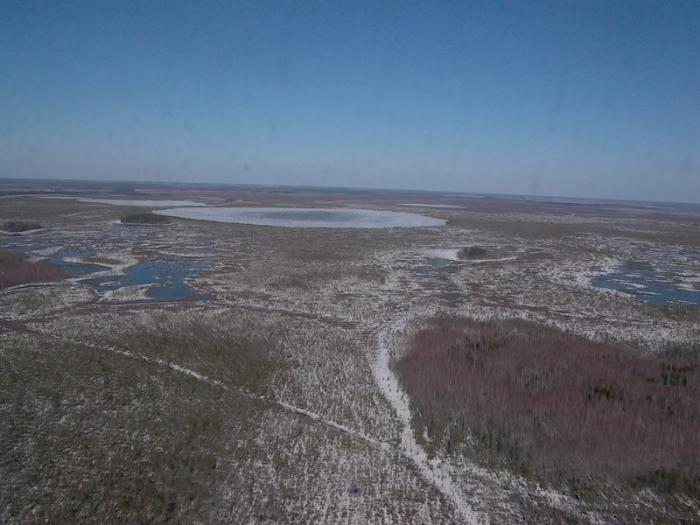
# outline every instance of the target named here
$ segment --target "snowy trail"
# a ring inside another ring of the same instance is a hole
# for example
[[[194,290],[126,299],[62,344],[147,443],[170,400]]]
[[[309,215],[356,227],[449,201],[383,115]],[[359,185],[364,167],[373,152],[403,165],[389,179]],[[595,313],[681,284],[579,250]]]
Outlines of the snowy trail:
[[[346,434],[353,436],[369,444],[387,451],[394,451],[395,447],[389,443],[378,440],[361,432],[352,429],[346,426],[324,418],[316,413],[303,409],[294,406],[282,401],[276,400],[275,403],[288,411],[305,416],[313,420],[335,429]]]
[[[411,302],[423,293],[419,288],[410,290],[416,294],[404,304],[402,308],[395,308],[402,312],[401,317],[397,317],[380,325],[369,334],[369,346],[374,355],[370,357],[370,363],[375,382],[380,391],[396,413],[402,426],[399,447],[401,454],[413,462],[425,480],[436,488],[447,500],[453,504],[458,515],[460,522],[472,524],[488,523],[488,518],[478,513],[468,502],[464,493],[455,482],[450,467],[438,458],[429,459],[427,454],[416,440],[411,423],[411,414],[409,402],[390,366],[391,355],[390,346],[393,331],[402,331],[407,325],[412,310]],[[393,258],[391,254],[378,258],[378,263],[390,274],[396,273],[393,263]]]
[[[483,523],[487,521],[474,511],[465,499],[464,495],[454,483],[448,467],[436,458],[431,460],[415,439],[410,422],[411,416],[408,402],[389,366],[390,355],[388,341],[391,324],[373,334],[378,351],[372,368],[376,383],[397,414],[402,424],[401,440],[398,446],[377,439],[332,420],[325,418],[319,414],[293,405],[278,399],[271,399],[237,388],[231,388],[224,383],[172,362],[135,353],[107,345],[101,345],[67,338],[26,327],[21,323],[13,323],[9,328],[19,332],[22,327],[26,333],[49,337],[62,342],[78,345],[100,351],[106,351],[130,358],[164,367],[210,385],[249,399],[273,405],[286,411],[305,418],[389,453],[397,453],[413,462],[417,467],[423,477],[454,505],[461,521],[465,523]]]
[[[372,368],[373,374],[377,385],[396,413],[402,425],[400,448],[401,453],[412,461],[426,480],[430,483],[448,500],[453,504],[461,520],[469,524],[487,523],[488,519],[475,511],[467,501],[462,490],[455,484],[449,467],[437,458],[429,459],[424,449],[420,446],[415,438],[411,421],[411,415],[409,402],[390,366],[390,352],[389,347],[392,328],[399,328],[406,324],[404,320],[396,323],[388,323],[382,328],[376,331],[373,336],[376,353]]]

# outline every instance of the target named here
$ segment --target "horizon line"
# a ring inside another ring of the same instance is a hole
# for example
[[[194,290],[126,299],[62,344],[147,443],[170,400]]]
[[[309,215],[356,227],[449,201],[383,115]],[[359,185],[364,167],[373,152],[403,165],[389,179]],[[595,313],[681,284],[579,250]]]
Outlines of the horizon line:
[[[257,188],[279,188],[317,190],[333,190],[363,192],[417,193],[459,197],[482,197],[509,200],[534,200],[545,202],[549,199],[589,201],[578,203],[573,202],[569,204],[592,204],[617,203],[664,205],[675,205],[695,207],[700,207],[700,202],[661,200],[657,201],[626,198],[596,197],[583,197],[567,195],[541,194],[498,193],[494,192],[473,192],[454,190],[431,190],[408,188],[399,188],[320,185],[294,184],[263,184],[232,182],[194,182],[151,180],[135,180],[72,178],[11,177],[5,178],[0,177],[0,184],[10,182],[50,182],[93,183],[107,185],[123,184],[128,185],[156,185],[189,186],[193,187],[210,186]]]

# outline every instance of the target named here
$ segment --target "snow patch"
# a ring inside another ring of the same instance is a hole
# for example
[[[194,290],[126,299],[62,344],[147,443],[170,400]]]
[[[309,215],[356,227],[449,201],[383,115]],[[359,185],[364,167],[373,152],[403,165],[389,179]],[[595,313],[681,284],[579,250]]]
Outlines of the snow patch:
[[[389,348],[389,341],[392,329],[400,330],[406,326],[407,318],[394,325],[388,325],[376,335],[377,350],[372,370],[377,385],[396,413],[402,425],[401,438],[399,446],[403,454],[414,463],[424,478],[428,481],[453,504],[461,519],[466,523],[484,523],[488,521],[485,517],[481,516],[470,506],[462,492],[452,478],[451,469],[438,458],[429,459],[426,452],[418,443],[414,435],[411,420],[410,404],[397,379],[390,368],[391,352]]]

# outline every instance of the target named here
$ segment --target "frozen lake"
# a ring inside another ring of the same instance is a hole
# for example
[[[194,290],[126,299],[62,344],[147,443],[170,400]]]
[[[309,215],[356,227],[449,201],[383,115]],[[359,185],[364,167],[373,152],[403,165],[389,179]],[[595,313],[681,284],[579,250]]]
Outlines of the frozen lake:
[[[396,212],[377,210],[342,208],[277,208],[255,207],[207,207],[205,208],[175,208],[157,211],[154,213],[180,218],[255,225],[306,228],[380,228],[441,226],[445,224],[445,220],[407,212]]]
[[[205,203],[190,200],[138,199],[114,199],[88,198],[76,196],[48,195],[28,195],[41,198],[50,199],[77,200],[81,202],[103,204],[119,206],[147,207],[151,208],[181,206],[205,206]]]

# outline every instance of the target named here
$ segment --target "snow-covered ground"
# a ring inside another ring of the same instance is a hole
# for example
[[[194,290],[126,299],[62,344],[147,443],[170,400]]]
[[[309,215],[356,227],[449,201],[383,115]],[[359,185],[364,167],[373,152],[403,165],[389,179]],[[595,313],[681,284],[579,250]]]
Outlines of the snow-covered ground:
[[[126,286],[100,295],[81,277],[0,290],[0,370],[11,370],[22,386],[11,403],[28,403],[3,415],[29,414],[16,425],[18,440],[2,444],[13,462],[31,464],[36,443],[57,443],[56,470],[37,463],[33,487],[0,465],[0,478],[15,480],[13,485],[0,481],[0,521],[8,521],[9,509],[26,521],[39,521],[60,505],[61,494],[82,494],[71,480],[86,480],[98,489],[87,495],[90,512],[125,489],[95,475],[94,463],[107,473],[118,458],[113,448],[125,444],[126,463],[138,464],[163,493],[178,495],[181,487],[163,480],[164,465],[176,465],[186,451],[201,446],[202,461],[215,458],[215,468],[189,465],[177,479],[195,479],[208,489],[192,515],[171,515],[162,521],[365,523],[528,523],[535,516],[564,516],[571,522],[617,522],[613,494],[603,504],[590,504],[463,456],[427,452],[411,423],[411,406],[391,368],[406,333],[426,316],[445,313],[481,318],[527,318],[596,339],[625,341],[650,351],[700,340],[699,312],[691,307],[668,311],[621,293],[595,288],[593,281],[631,259],[655,263],[672,259],[685,269],[678,278],[689,287],[700,281],[693,265],[700,259],[700,241],[676,225],[627,217],[549,215],[536,208],[533,212],[449,210],[464,226],[417,214],[363,209],[377,204],[340,201],[327,209],[260,206],[241,208],[206,207],[185,198],[199,207],[167,209],[158,212],[202,221],[173,221],[170,225],[146,229],[117,227],[102,210],[56,217],[52,230],[0,241],[12,249],[23,249],[38,261],[64,247],[80,249],[70,260],[77,263],[99,262],[106,268],[96,276],[119,275],[137,262],[171,258],[204,263],[207,268],[188,278],[208,299],[185,302],[158,301],[146,295],[147,285]],[[471,244],[489,247],[495,256],[466,262],[456,257],[459,248]],[[241,377],[236,372],[251,348],[270,360]],[[236,223],[326,227],[322,232],[308,228],[253,228]],[[42,497],[49,474],[63,492]],[[72,437],[85,435],[96,448],[80,448]],[[576,226],[575,230],[540,230],[541,225]],[[193,442],[176,441],[171,455],[165,444],[192,435]],[[267,374],[259,383],[245,383],[262,370]],[[430,257],[455,262],[431,267]],[[200,336],[214,341],[204,348],[196,345]],[[89,455],[105,446],[104,457]]]
[[[401,425],[400,449],[415,465],[423,477],[437,489],[454,507],[457,519],[464,523],[475,524],[488,522],[487,516],[478,513],[472,507],[463,491],[453,479],[454,473],[439,457],[429,458],[426,452],[417,442],[411,422],[411,413],[410,402],[401,387],[390,366],[392,352],[390,348],[396,338],[396,333],[400,333],[405,330],[408,319],[404,318],[393,324],[388,325],[376,334],[376,351],[372,371],[377,385],[396,413]]]

